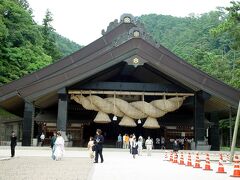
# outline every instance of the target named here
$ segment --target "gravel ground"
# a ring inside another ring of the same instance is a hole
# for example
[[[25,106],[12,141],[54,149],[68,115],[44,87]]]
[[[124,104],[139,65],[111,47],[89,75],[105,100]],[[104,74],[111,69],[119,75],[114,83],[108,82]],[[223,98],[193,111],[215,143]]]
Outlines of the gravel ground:
[[[178,165],[164,161],[165,155],[165,151],[161,150],[154,150],[152,156],[147,156],[145,149],[142,156],[137,156],[135,160],[129,153],[129,150],[123,149],[112,149],[104,148],[103,154],[104,158],[104,163],[93,164],[89,158],[88,150],[85,148],[66,148],[64,157],[62,161],[54,161],[50,158],[51,154],[51,151],[49,147],[16,147],[16,158],[9,158],[10,152],[10,148],[7,146],[0,146],[0,180],[62,180],[60,179],[69,180],[149,180],[166,179],[173,180],[171,179],[198,180],[208,179],[221,180],[236,179],[229,176],[233,173],[233,163],[226,163],[227,153],[229,154],[229,152],[222,152],[224,155],[224,167],[227,174],[217,174],[219,152],[213,151],[207,152],[210,153],[211,166],[214,171],[207,172],[202,170]],[[205,162],[206,152],[200,151],[199,153],[202,167],[204,166]],[[195,157],[195,151],[183,151],[184,155],[185,163],[187,162],[187,153],[191,152],[193,161]],[[236,154],[240,155],[239,150]]]
[[[0,180],[87,180],[91,169],[92,165],[89,158],[80,157],[74,158],[65,158],[60,161],[55,161],[47,157],[16,157],[9,160],[4,160],[0,161]]]

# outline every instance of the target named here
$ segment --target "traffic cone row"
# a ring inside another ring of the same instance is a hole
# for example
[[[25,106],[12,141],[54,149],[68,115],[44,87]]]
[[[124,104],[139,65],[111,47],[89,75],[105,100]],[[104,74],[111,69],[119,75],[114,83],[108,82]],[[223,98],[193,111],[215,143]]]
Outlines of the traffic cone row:
[[[240,177],[240,164],[239,166],[240,161],[237,155],[234,158],[234,166],[233,175],[230,176],[232,177]],[[192,154],[188,153],[188,160],[186,166],[192,166],[194,168],[201,168],[200,164],[199,153],[196,153],[195,161],[195,165],[193,166],[192,163],[191,159],[191,155]],[[179,165],[184,165],[184,156],[182,151],[181,153],[179,164],[178,162],[178,157],[177,153],[174,154],[174,158],[173,159],[173,154],[171,151],[170,155],[170,159],[169,161],[173,163],[178,163]],[[221,154],[219,154],[219,158],[218,169],[216,173],[226,173],[223,164],[223,155]],[[205,165],[203,169],[204,170],[208,171],[212,171],[210,161],[209,155],[207,152],[206,155]],[[165,159],[168,159],[167,152],[166,150]],[[227,162],[228,160],[228,153],[227,155]]]

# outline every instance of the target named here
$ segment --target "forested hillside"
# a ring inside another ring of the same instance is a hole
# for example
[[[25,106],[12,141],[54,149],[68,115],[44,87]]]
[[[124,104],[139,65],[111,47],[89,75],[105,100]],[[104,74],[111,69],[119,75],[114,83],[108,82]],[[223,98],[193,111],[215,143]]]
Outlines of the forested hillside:
[[[80,49],[81,47],[83,47],[78,44],[72,41],[67,38],[60,35],[56,33],[55,34],[55,39],[57,48],[58,48],[63,55],[64,56],[66,56]]]
[[[154,39],[177,55],[208,74],[223,81],[228,84],[236,88],[240,88],[240,53],[239,48],[235,45],[240,43],[226,32],[216,33],[222,25],[229,17],[227,13],[222,11],[211,12],[198,16],[193,15],[189,17],[182,18],[169,16],[152,14],[148,15],[144,15],[139,18],[144,25],[147,31],[152,35]],[[235,31],[239,32],[240,18],[236,23]],[[239,29],[236,29],[237,25]]]
[[[42,26],[35,23],[32,17],[31,9],[28,4],[26,0],[1,0],[0,3],[0,85],[10,82],[19,78],[25,75],[35,71],[52,63],[60,58],[80,49],[80,46],[61,36],[57,34],[52,26],[51,27],[52,17],[51,12],[47,11]]]
[[[177,55],[208,74],[219,79],[236,88],[240,88],[240,83],[239,79],[240,75],[240,26],[239,3],[233,3],[231,7],[197,16],[193,14],[191,16],[182,18],[170,16],[153,14],[140,16],[139,19],[144,24],[147,31],[152,35],[154,39]],[[47,11],[42,25],[36,24],[32,17],[31,9],[26,0],[0,0],[0,85],[10,82],[27,74],[35,71],[50,64],[59,59],[81,48],[79,45],[57,34],[51,24],[53,20],[51,12]]]

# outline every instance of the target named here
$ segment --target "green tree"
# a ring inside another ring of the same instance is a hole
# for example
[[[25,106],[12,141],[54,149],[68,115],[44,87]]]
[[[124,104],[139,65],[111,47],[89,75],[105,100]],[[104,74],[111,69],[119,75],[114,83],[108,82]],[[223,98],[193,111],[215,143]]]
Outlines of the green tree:
[[[216,36],[224,36],[229,39],[230,39],[229,44],[233,50],[239,50],[240,48],[240,2],[231,1],[232,6],[231,7],[227,7],[222,10],[226,10],[228,13],[227,15],[223,17],[224,19],[224,20],[220,25],[216,27],[211,30],[211,33]]]
[[[63,55],[63,57],[64,57],[71,54],[76,51],[80,49],[81,48],[83,47],[78,44],[72,41],[67,38],[60,35],[56,33],[55,32],[55,37],[56,45]]]
[[[19,78],[26,74],[30,73],[40,68],[49,64],[52,58],[46,54],[44,52],[42,47],[43,43],[43,38],[40,31],[38,26],[33,20],[30,13],[19,2],[15,0],[11,1],[7,0],[0,0],[0,41],[1,39],[0,48],[0,84],[3,84]],[[39,61],[35,67],[31,67],[35,60]]]
[[[187,17],[177,17],[161,15],[152,14],[148,15],[144,15],[139,18],[144,25],[146,29],[154,39],[177,55],[185,60],[197,68],[222,81],[236,88],[240,88],[240,82],[237,77],[240,68],[239,65],[240,54],[232,49],[230,45],[231,39],[229,36],[212,36],[211,30],[217,27],[224,22],[224,17],[228,16],[225,11],[220,10],[218,11],[214,11],[197,16],[193,14]]]
[[[45,16],[45,18],[43,20],[42,33],[44,37],[44,43],[43,47],[45,51],[45,53],[53,58],[53,60],[55,60],[59,59],[62,55],[56,44],[55,39],[55,32],[54,34],[55,29],[53,28],[51,24],[53,20],[52,13],[48,10],[47,9]]]
[[[48,11],[44,20],[43,26],[37,25],[34,21],[32,17],[32,13],[27,0],[0,0],[0,85],[10,82],[30,73],[42,68],[52,63],[53,63],[53,59],[55,60],[61,57],[59,52],[58,47],[68,47],[67,53],[62,50],[64,54],[70,53],[80,49],[80,46],[76,44],[61,36],[54,32],[54,29],[51,25],[52,19],[52,15]],[[55,43],[55,36],[57,36],[57,43]]]

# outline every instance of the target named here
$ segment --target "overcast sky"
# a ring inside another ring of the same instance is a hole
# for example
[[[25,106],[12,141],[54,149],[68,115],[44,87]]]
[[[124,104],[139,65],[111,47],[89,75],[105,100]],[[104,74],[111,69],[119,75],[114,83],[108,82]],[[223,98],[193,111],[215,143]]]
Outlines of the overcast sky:
[[[140,16],[140,15],[153,13],[158,14],[169,15],[181,17],[187,16],[191,13],[200,14],[214,10],[218,7],[225,7],[230,5],[230,0],[28,0],[30,6],[33,10],[34,19],[38,24],[42,24],[42,20],[47,9],[48,9],[52,12],[54,20],[52,24],[58,33],[76,42],[81,45],[86,45],[101,37],[101,29],[106,29],[109,23],[115,19],[119,19],[123,13],[129,13],[135,16]]]

